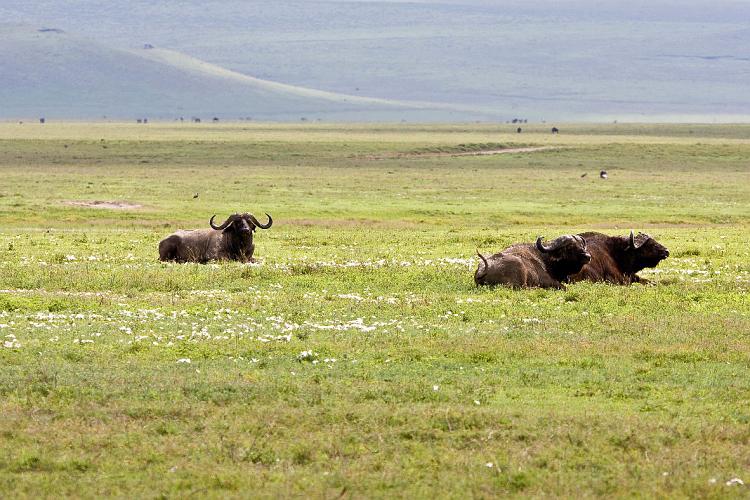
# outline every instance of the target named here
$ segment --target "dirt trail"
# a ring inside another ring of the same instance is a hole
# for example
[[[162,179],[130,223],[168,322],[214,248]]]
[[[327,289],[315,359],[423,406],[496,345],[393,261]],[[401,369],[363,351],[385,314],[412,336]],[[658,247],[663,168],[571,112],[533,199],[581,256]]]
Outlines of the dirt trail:
[[[502,154],[517,153],[534,152],[548,150],[561,149],[560,147],[552,146],[538,146],[536,147],[528,147],[512,148],[489,150],[469,152],[447,153],[441,153],[437,156],[472,156],[491,155]]]
[[[63,203],[72,206],[77,206],[81,207],[102,209],[119,210],[135,209],[142,208],[142,205],[123,201],[68,201]]]
[[[425,152],[403,153],[395,153],[383,155],[377,155],[367,156],[366,159],[375,160],[401,158],[445,157],[468,156],[480,156],[519,153],[536,152],[548,150],[558,150],[564,148],[557,146],[533,146],[531,147],[523,147],[496,149],[473,151],[439,152]]]

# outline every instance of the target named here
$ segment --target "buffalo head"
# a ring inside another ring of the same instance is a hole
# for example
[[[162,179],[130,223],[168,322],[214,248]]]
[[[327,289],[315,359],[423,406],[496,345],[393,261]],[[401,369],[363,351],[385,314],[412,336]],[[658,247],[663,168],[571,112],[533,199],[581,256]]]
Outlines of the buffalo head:
[[[568,274],[576,273],[586,264],[591,261],[591,256],[587,249],[585,239],[578,235],[564,235],[554,240],[547,245],[542,244],[543,237],[539,236],[536,241],[536,247],[543,256],[543,259],[550,262],[552,266],[556,267],[561,266],[565,271],[574,270]]]
[[[267,229],[271,227],[273,221],[270,215],[266,213],[268,220],[266,224],[261,224],[252,214],[246,213],[241,214],[234,214],[225,220],[221,225],[217,226],[213,223],[215,215],[211,217],[209,223],[212,229],[217,231],[221,231],[225,239],[225,249],[227,254],[227,258],[231,260],[247,261],[254,262],[253,255],[254,251],[253,234],[256,228]]]
[[[248,234],[254,232],[256,228],[267,229],[271,227],[273,222],[271,216],[266,213],[268,220],[267,224],[261,224],[252,214],[246,213],[241,214],[234,214],[228,217],[225,222],[218,226],[213,223],[215,215],[212,216],[209,222],[212,229],[217,230],[221,230],[226,233],[232,232]]]
[[[637,236],[631,230],[628,240],[628,246],[626,251],[632,258],[637,268],[656,267],[660,261],[666,259],[669,255],[669,250],[647,234],[639,232]]]

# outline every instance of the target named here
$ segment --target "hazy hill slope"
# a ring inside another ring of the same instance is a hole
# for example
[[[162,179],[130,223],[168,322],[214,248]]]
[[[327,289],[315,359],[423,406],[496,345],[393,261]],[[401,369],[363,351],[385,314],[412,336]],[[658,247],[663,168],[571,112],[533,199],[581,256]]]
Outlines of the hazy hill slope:
[[[450,110],[431,109],[427,106],[350,96],[279,84],[236,73],[172,51],[157,49],[116,49],[54,29],[34,29],[24,26],[0,27],[0,118],[25,117],[96,118],[104,116],[122,118],[148,117],[153,118],[170,118],[195,116],[229,118],[249,117],[272,120],[329,119],[449,119],[453,114]]]
[[[425,101],[501,110],[505,119],[517,116],[533,119],[612,119],[632,116],[653,120],[695,114],[710,119],[733,115],[750,115],[750,95],[745,89],[750,66],[750,36],[745,19],[750,19],[750,2],[728,0],[681,2],[675,0],[627,1],[562,0],[558,2],[531,0],[356,1],[352,0],[189,0],[109,2],[102,0],[5,0],[0,6],[0,18],[63,28],[117,47],[137,48],[146,43],[172,49],[223,67],[273,81],[336,92],[392,99]]]

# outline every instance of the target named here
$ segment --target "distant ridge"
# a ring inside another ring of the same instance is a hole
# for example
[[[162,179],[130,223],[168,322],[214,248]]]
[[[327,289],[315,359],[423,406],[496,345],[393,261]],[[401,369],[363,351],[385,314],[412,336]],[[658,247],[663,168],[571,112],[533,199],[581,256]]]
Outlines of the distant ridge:
[[[492,114],[479,110],[445,104],[407,102],[347,95],[306,88],[260,79],[223,68],[172,50],[145,45],[139,50],[116,49],[48,27],[34,29],[27,26],[0,26],[0,74],[4,76],[0,92],[0,119],[43,117],[83,119],[113,118],[188,119],[193,117],[226,119],[249,118],[261,120],[341,120],[424,121],[493,118]]]

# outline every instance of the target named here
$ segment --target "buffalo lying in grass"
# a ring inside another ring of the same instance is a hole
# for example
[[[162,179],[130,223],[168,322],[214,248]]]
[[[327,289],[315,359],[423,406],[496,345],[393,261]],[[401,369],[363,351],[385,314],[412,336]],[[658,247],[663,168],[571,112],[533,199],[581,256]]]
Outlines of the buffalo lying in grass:
[[[160,261],[193,262],[204,263],[214,260],[234,260],[242,262],[254,262],[253,255],[255,246],[253,242],[253,234],[256,228],[267,229],[271,227],[273,221],[270,215],[266,214],[268,220],[266,224],[262,224],[251,214],[232,214],[225,222],[218,226],[214,224],[214,214],[209,222],[212,229],[180,230],[163,239],[159,245]]]
[[[579,235],[587,240],[589,251],[592,257],[590,262],[582,268],[582,270],[571,277],[571,281],[575,282],[585,280],[607,282],[624,285],[628,285],[635,282],[648,283],[646,279],[639,277],[636,273],[646,268],[656,267],[660,261],[666,259],[669,255],[668,249],[646,234],[640,233],[637,236],[631,231],[629,236],[610,236],[595,232],[587,232]]]
[[[569,276],[578,272],[591,258],[587,250],[586,241],[583,237],[576,235],[563,235],[545,246],[542,242],[542,237],[537,238],[536,244],[517,244],[489,257],[485,257],[478,252],[481,261],[475,275],[475,284],[480,285],[507,285],[514,287],[564,288],[563,283],[567,282]]]

